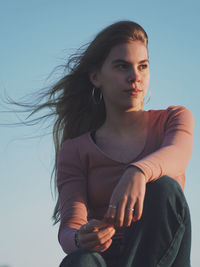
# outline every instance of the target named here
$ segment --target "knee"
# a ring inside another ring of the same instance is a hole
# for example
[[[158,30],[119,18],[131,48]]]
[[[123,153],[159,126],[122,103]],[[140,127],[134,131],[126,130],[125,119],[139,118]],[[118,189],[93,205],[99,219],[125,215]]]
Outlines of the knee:
[[[101,255],[97,253],[93,252],[86,251],[81,249],[79,249],[66,256],[64,259],[61,263],[59,267],[86,267],[84,266],[93,267],[104,267],[106,266],[104,261]]]
[[[150,191],[152,196],[155,196],[158,200],[158,198],[163,199],[168,199],[168,198],[173,196],[177,196],[184,199],[184,195],[182,190],[180,186],[177,181],[176,181],[172,178],[167,176],[163,176],[155,181],[147,184],[147,192],[148,190]]]
[[[188,208],[186,200],[182,190],[179,184],[174,179],[167,176],[164,176],[153,182],[147,184],[146,197],[146,204],[148,201],[149,205],[150,205],[154,207],[157,211],[162,210],[162,211],[167,209],[170,207],[173,209],[176,214],[180,214],[183,219],[185,212]]]

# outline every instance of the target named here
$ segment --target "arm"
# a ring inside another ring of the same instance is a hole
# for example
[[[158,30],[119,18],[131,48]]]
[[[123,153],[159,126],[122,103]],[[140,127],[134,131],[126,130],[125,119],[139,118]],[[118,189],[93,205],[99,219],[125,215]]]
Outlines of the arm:
[[[144,174],[147,182],[149,182],[157,179],[164,175],[167,175],[173,178],[184,174],[186,168],[192,153],[193,140],[193,136],[194,120],[191,112],[183,106],[177,107],[169,107],[165,116],[163,119],[165,120],[164,138],[162,143],[160,149],[148,155],[142,159],[138,161],[130,164],[140,169]],[[184,184],[181,184],[182,189]]]
[[[164,138],[160,148],[156,151],[150,154],[139,161],[130,164],[117,185],[114,190],[111,197],[110,202],[111,207],[109,207],[105,217],[108,221],[115,222],[119,227],[123,226],[130,226],[132,218],[135,221],[140,219],[142,214],[144,197],[145,195],[145,185],[146,183],[157,179],[164,175],[168,175],[176,179],[177,176],[182,176],[184,173],[192,152],[193,136],[193,128],[194,122],[193,117],[190,111],[183,107],[169,107],[165,118],[165,123]],[[178,181],[182,188],[183,190],[183,181]],[[130,212],[134,207],[134,215]],[[112,208],[114,205],[115,209]]]
[[[63,250],[68,254],[77,249],[75,242],[75,233],[77,232],[76,238],[80,247],[91,251],[102,252],[106,250],[112,243],[112,236],[114,235],[115,231],[113,226],[103,221],[95,220],[91,220],[87,223],[87,188],[85,168],[81,166],[81,162],[79,156],[79,152],[74,141],[72,140],[68,140],[64,142],[59,154],[58,161],[58,178],[57,183],[58,187],[61,221],[58,237]]]
[[[86,200],[87,202],[86,180],[84,172],[82,168],[77,149],[75,145],[72,140],[66,140],[63,144],[58,156],[58,161],[57,184],[58,188],[60,209],[61,221],[58,236],[59,241],[63,249],[66,253],[70,253],[72,251],[76,248],[74,240],[74,236],[77,229],[79,229],[82,225],[87,223],[87,215]]]

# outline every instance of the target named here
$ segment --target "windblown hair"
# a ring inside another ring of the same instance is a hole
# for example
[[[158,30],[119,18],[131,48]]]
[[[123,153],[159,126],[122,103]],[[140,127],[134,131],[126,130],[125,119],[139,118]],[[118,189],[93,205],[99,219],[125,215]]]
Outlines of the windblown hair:
[[[55,156],[55,186],[57,179],[56,175],[57,169],[57,156],[63,142],[67,139],[79,136],[89,131],[98,129],[103,123],[105,121],[106,113],[105,105],[103,99],[99,104],[95,104],[92,100],[92,93],[93,85],[88,77],[92,71],[100,69],[109,53],[113,47],[120,44],[138,40],[145,44],[146,48],[148,43],[148,38],[146,33],[142,27],[136,23],[131,21],[119,21],[102,30],[84,50],[80,49],[70,57],[66,65],[67,75],[58,81],[48,92],[48,100],[45,104],[41,105],[35,110],[36,112],[47,107],[56,111],[50,114],[56,115],[56,120],[53,127],[53,135],[56,155]],[[54,225],[60,220],[59,201],[58,199],[53,214]]]

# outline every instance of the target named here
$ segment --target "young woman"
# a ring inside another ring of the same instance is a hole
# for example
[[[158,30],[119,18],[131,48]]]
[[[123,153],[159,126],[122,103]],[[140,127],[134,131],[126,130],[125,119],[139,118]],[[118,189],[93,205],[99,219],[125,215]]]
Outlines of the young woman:
[[[101,266],[140,267],[190,267],[191,228],[189,210],[183,192],[185,180],[185,170],[192,152],[193,132],[193,118],[191,112],[183,106],[170,106],[166,109],[160,110],[144,110],[145,97],[148,91],[149,77],[148,37],[143,28],[135,22],[129,21],[121,21],[111,25],[100,32],[85,50],[78,56],[73,56],[68,63],[69,73],[55,85],[50,97],[58,97],[51,104],[55,106],[58,117],[54,127],[57,153],[56,160],[58,200],[54,213],[55,222],[60,221],[59,236],[59,241],[64,251],[68,254],[63,260],[59,267]]]

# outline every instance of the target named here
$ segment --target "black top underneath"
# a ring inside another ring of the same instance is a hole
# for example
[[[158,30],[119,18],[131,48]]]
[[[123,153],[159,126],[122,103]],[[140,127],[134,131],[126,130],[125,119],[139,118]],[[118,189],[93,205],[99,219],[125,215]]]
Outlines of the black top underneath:
[[[95,130],[91,132],[91,137],[93,140],[96,145],[96,138],[95,137],[96,131]]]

